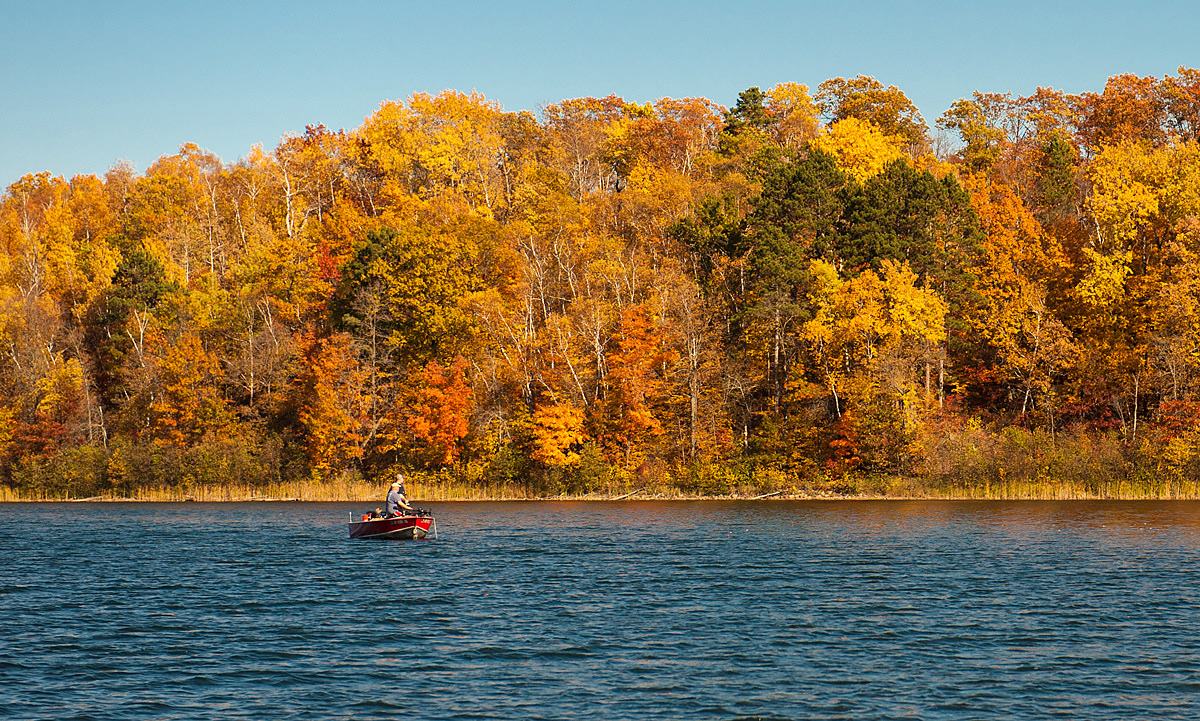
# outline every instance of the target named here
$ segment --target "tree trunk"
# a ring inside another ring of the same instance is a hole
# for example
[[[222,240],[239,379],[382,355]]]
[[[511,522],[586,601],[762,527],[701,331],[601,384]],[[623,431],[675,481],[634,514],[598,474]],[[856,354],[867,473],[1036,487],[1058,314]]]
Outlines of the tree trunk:
[[[773,405],[775,414],[779,414],[782,399],[781,364],[782,330],[781,312],[777,306],[774,313],[774,343],[772,377],[773,389]]]

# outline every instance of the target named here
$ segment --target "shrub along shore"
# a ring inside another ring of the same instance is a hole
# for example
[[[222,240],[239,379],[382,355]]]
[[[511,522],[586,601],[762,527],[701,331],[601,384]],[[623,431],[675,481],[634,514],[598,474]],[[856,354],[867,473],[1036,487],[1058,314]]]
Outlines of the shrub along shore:
[[[524,465],[517,459],[497,453],[486,462],[463,461],[436,469],[393,464],[376,472],[353,469],[325,476],[303,474],[269,454],[254,454],[235,444],[207,445],[180,450],[152,443],[104,450],[92,446],[61,451],[49,460],[10,467],[14,483],[0,486],[0,501],[151,501],[158,502],[325,501],[381,502],[391,479],[398,471],[406,476],[409,495],[416,502],[441,501],[775,499],[978,499],[982,500],[1161,499],[1200,499],[1200,472],[1172,457],[1171,447],[1148,443],[1132,447],[1117,433],[1048,433],[1009,427],[998,434],[981,428],[945,434],[928,450],[922,474],[849,472],[833,473],[827,468],[800,465],[778,456],[684,463],[648,462],[632,470],[586,449],[576,465],[557,468]]]

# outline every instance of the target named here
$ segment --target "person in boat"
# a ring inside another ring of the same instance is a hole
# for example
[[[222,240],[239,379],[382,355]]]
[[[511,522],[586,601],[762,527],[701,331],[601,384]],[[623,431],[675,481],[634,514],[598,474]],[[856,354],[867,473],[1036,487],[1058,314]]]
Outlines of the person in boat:
[[[385,517],[389,518],[404,515],[403,511],[410,511],[413,509],[408,504],[403,481],[403,475],[398,473],[397,478],[391,485],[386,498],[385,509],[386,510]]]

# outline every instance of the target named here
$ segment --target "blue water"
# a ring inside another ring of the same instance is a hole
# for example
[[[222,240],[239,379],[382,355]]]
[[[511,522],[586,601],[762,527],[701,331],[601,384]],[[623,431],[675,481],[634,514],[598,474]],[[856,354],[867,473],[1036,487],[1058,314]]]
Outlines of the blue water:
[[[718,502],[436,503],[439,541],[349,541],[345,519],[370,504],[0,504],[0,717],[65,719],[486,719],[1121,718],[1200,718],[1200,522],[1200,503]]]

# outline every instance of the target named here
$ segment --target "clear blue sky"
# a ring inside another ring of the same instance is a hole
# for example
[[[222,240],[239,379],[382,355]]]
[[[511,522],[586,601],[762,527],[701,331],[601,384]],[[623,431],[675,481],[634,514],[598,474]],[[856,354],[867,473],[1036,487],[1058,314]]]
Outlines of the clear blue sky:
[[[353,129],[385,99],[403,99],[417,91],[477,90],[511,110],[530,109],[571,97],[615,93],[638,103],[662,97],[703,96],[728,107],[745,87],[793,81],[815,86],[829,77],[868,74],[904,90],[931,124],[956,99],[977,90],[1028,94],[1040,85],[1076,92],[1102,89],[1107,76],[1127,72],[1162,77],[1181,65],[1200,66],[1200,4],[1179,0],[1036,2],[905,1],[793,2],[668,2],[614,0],[598,3],[428,0],[424,2],[254,2],[0,0],[0,188],[29,172],[102,173],[121,157],[140,169],[192,141],[232,162],[258,143],[273,149],[282,133],[316,123]]]

